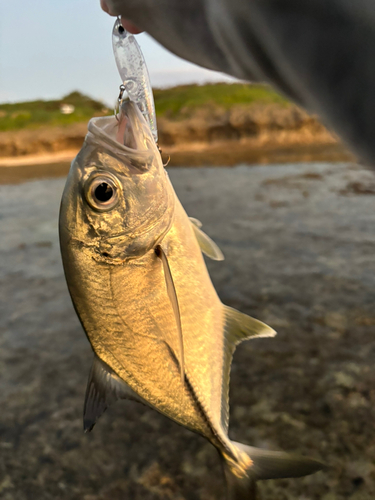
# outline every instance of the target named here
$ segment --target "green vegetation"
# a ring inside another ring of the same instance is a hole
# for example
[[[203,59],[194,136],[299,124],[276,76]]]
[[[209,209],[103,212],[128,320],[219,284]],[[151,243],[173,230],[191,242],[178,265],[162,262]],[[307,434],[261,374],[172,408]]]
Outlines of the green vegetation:
[[[266,85],[258,85],[237,83],[233,84],[219,83],[217,84],[195,85],[180,86],[167,89],[155,89],[154,94],[156,110],[158,115],[165,115],[172,118],[183,118],[187,116],[196,108],[209,106],[220,107],[227,109],[235,105],[250,105],[256,103],[269,104],[278,103],[286,106],[289,102]]]
[[[182,119],[187,117],[195,110],[199,108],[210,108],[219,107],[227,109],[234,105],[250,105],[254,103],[270,104],[274,103],[287,105],[288,101],[264,85],[257,85],[237,83],[233,84],[217,83],[219,84],[195,85],[188,85],[165,89],[155,89],[154,93],[157,115],[164,116],[174,119]],[[106,108],[102,103],[92,99],[78,92],[74,92],[59,100],[46,101],[42,100],[10,104],[0,104],[0,131],[13,130],[24,128],[35,128],[42,125],[63,126],[78,122],[87,122],[91,117],[110,114],[114,112]],[[61,109],[64,104],[74,105],[74,111],[70,114],[63,114]]]
[[[43,125],[59,126],[79,122],[86,122],[93,116],[103,115],[112,113],[103,104],[88,97],[78,92],[74,92],[59,100],[46,101],[42,100],[18,103],[6,104],[0,104],[0,131],[13,130],[24,128],[34,128]],[[68,104],[74,106],[74,111],[70,114],[62,114],[61,107]]]

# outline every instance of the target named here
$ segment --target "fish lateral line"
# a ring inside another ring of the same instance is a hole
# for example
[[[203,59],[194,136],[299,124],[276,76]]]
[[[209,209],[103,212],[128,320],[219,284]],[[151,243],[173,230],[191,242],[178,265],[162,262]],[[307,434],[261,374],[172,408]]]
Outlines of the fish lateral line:
[[[188,374],[186,372],[185,377],[187,386],[202,417],[205,421],[210,429],[214,437],[219,445],[218,449],[221,454],[225,454],[232,459],[230,460],[236,461],[236,456],[233,450],[228,444],[228,440],[223,436],[214,423],[211,418],[207,410],[201,401],[198,392],[194,387],[190,379]]]
[[[178,333],[179,347],[179,357],[178,359],[180,367],[180,371],[181,381],[184,386],[185,379],[185,372],[184,349],[183,334],[182,330],[181,317],[177,294],[168,260],[166,254],[160,244],[155,247],[155,253],[158,258],[162,261],[165,281],[166,285],[167,292],[174,314]]]

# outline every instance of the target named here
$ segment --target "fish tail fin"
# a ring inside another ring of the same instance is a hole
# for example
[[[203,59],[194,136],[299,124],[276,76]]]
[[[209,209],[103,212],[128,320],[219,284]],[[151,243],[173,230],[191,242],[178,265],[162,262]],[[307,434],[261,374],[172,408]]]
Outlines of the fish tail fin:
[[[227,491],[227,500],[256,500],[256,481],[254,477],[250,474],[240,474],[235,473],[231,464],[226,457],[222,455],[222,462],[225,476]]]
[[[323,464],[316,460],[283,452],[263,450],[232,441],[236,451],[237,460],[235,461],[224,453],[222,454],[224,470],[228,489],[228,500],[255,500],[256,496],[256,480],[283,478],[296,478],[311,474],[324,468]]]

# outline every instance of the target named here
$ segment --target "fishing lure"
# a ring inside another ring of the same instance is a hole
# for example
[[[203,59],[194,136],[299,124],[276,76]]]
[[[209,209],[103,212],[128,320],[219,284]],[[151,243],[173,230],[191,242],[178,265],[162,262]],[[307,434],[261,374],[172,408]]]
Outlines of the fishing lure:
[[[126,91],[128,98],[137,105],[150,128],[154,139],[157,144],[158,136],[156,120],[155,108],[151,84],[146,64],[141,50],[134,36],[122,27],[119,17],[117,18],[114,25],[112,33],[112,42],[114,55],[120,76],[123,83],[121,87],[121,91]],[[122,92],[120,92],[119,100],[122,101]]]

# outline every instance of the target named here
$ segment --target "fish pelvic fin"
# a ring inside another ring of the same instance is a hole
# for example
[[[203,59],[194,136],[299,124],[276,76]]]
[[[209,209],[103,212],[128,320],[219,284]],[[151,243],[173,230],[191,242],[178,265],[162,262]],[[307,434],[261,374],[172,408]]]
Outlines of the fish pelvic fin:
[[[224,261],[224,256],[222,252],[216,243],[206,234],[201,230],[202,224],[199,220],[191,217],[189,217],[194,233],[202,252],[210,258],[210,259],[218,261]]]
[[[146,404],[114,371],[95,354],[90,372],[85,397],[83,420],[84,424],[84,432],[90,432],[100,417],[110,405],[119,399],[127,399]]]
[[[235,461],[223,453],[222,457],[228,492],[228,500],[255,500],[256,496],[256,481],[259,480],[283,478],[297,478],[312,474],[325,468],[323,464],[316,460],[284,452],[263,450],[236,442],[232,442],[237,453],[237,460]]]
[[[180,366],[180,371],[181,381],[184,385],[185,377],[184,354],[184,346],[180,312],[177,295],[172,275],[168,261],[167,257],[162,247],[158,245],[155,250],[157,256],[161,259],[163,266],[164,276],[168,295],[173,311],[175,318],[177,328],[178,336],[178,343],[179,349],[178,356],[176,356]]]

